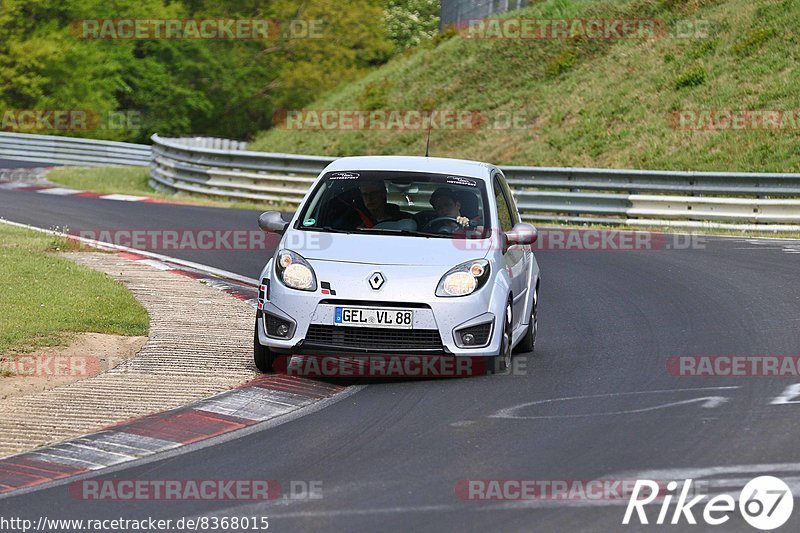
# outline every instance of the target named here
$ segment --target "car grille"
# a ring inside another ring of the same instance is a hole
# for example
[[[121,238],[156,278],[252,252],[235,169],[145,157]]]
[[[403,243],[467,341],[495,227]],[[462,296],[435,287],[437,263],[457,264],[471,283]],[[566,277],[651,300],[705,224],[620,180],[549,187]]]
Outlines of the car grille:
[[[402,329],[355,327],[312,324],[306,335],[304,345],[309,345],[317,347],[350,350],[384,352],[412,352],[416,351],[431,352],[443,352],[444,348],[438,330]]]

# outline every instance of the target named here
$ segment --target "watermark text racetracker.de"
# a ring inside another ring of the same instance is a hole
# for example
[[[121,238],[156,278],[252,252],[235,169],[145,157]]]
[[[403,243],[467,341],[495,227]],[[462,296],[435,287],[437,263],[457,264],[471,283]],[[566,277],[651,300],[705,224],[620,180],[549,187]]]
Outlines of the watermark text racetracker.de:
[[[102,229],[77,229],[69,231],[69,235],[92,241],[145,251],[191,250],[210,251],[253,251],[274,250],[282,236],[273,233],[268,233],[258,229],[198,229],[194,228],[164,229]],[[330,235],[317,233],[305,232],[300,234],[294,233],[288,239],[292,240],[286,247],[318,250],[327,248],[330,243]]]
[[[568,18],[546,19],[510,17],[504,18],[469,19],[459,26],[462,38],[480,40],[619,40],[645,40],[666,38],[681,39],[693,39],[708,38],[713,27],[710,20],[678,20],[671,24],[661,19],[635,18]]]
[[[710,108],[708,109],[684,109],[667,113],[667,122],[674,129],[685,131],[720,132],[769,131],[782,131],[795,132],[800,130],[800,109],[740,109]]]
[[[455,492],[458,498],[465,501],[529,501],[552,502],[593,502],[622,501],[631,497],[638,480],[634,479],[578,479],[471,479],[461,480],[456,483]],[[666,494],[667,481],[657,482],[658,491],[662,494]],[[694,488],[701,489],[701,485]]]
[[[38,109],[8,109],[0,110],[0,131],[26,133],[111,131],[116,130],[139,130],[142,126],[142,113],[134,110],[123,110],[100,112],[89,109]]]
[[[77,39],[92,40],[264,40],[281,38],[296,39],[320,39],[324,37],[324,22],[319,19],[308,20],[298,19],[283,22],[275,19],[253,18],[185,18],[163,19],[135,18],[100,18],[76,20],[70,26],[71,32]]]
[[[278,356],[274,364],[275,371],[289,375],[310,378],[369,378],[384,379],[389,378],[408,379],[463,378],[494,373],[517,376],[527,376],[527,359],[521,355],[513,358],[510,367],[501,368],[499,363],[483,357],[456,357],[449,355],[347,355],[328,355]]]
[[[538,236],[536,241],[531,246],[533,251],[541,250],[607,251],[649,251],[672,250],[696,250],[705,248],[706,238],[700,235],[688,234],[671,234],[643,231],[574,229],[542,229],[537,232]]]
[[[69,494],[73,499],[89,501],[264,501],[281,499],[290,500],[313,500],[322,499],[323,482],[319,480],[290,480],[287,484],[277,480],[256,479],[252,480],[234,479],[110,479],[106,480],[83,480],[74,482],[69,485]]]
[[[24,354],[11,356],[0,356],[0,375],[8,377],[39,377],[43,378],[58,377],[89,377],[99,374],[104,368],[110,368],[120,362],[108,357],[104,359],[94,355],[77,355]]]
[[[667,372],[675,377],[800,377],[800,356],[784,355],[741,355],[708,355],[674,356],[667,358],[666,363]]]
[[[532,251],[585,251],[608,252],[687,250],[701,250],[706,248],[707,238],[701,235],[689,234],[671,234],[643,231],[579,229],[563,229],[541,228],[537,230],[537,240],[530,245]],[[453,245],[458,248],[469,250],[504,249],[507,244],[503,231],[489,230],[487,235],[476,232],[472,234],[468,233],[464,239],[452,239]]]
[[[419,131],[438,130],[459,131],[529,129],[535,128],[538,118],[536,114],[520,111],[510,111],[494,110],[490,112],[470,109],[381,109],[377,110],[359,109],[282,109],[274,112],[272,121],[275,128],[289,130],[322,131],[369,131],[373,132],[394,131]]]

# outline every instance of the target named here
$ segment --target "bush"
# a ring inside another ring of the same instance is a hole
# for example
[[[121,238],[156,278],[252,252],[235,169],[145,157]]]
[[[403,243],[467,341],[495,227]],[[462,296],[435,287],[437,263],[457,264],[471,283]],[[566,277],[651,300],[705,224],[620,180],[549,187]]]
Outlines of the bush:
[[[707,73],[703,67],[698,65],[689,68],[679,75],[674,82],[674,88],[677,90],[699,86],[705,83],[707,77]]]
[[[758,48],[777,33],[774,28],[758,28],[749,32],[744,40],[736,43],[733,47],[734,53],[739,56],[744,56],[750,54]]]
[[[400,51],[417,46],[426,41],[431,41],[438,34],[439,16],[439,0],[388,0],[384,15],[384,20],[388,38],[395,44],[396,50]]]
[[[569,49],[564,49],[550,59],[545,67],[545,73],[549,76],[554,77],[572,68],[576,64],[577,58],[574,52]]]

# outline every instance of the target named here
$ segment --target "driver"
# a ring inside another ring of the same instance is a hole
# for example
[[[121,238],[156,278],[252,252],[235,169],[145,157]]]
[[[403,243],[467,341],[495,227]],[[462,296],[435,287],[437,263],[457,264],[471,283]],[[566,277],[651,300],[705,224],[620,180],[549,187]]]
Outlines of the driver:
[[[470,222],[469,218],[461,215],[461,203],[456,193],[451,189],[447,187],[439,187],[433,193],[430,198],[430,202],[439,217],[447,217],[454,218],[457,223],[462,227],[466,227]]]
[[[366,212],[356,210],[362,223],[357,227],[366,228],[371,228],[380,222],[390,220],[397,220],[401,218],[410,218],[410,216],[400,211],[399,206],[387,202],[387,190],[383,180],[364,180],[359,184],[359,189],[363,203],[366,208]]]

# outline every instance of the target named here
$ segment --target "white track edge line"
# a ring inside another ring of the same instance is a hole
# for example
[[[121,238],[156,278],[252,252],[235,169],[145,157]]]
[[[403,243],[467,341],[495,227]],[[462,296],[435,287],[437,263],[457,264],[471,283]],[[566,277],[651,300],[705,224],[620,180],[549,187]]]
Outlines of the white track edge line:
[[[195,269],[204,272],[217,276],[228,278],[249,285],[257,287],[259,284],[258,280],[244,276],[228,271],[209,266],[156,253],[103,242],[67,234],[59,231],[45,229],[30,225],[11,221],[4,218],[0,218],[0,223],[62,237],[79,241],[96,248],[110,250],[122,251],[156,259]]]

